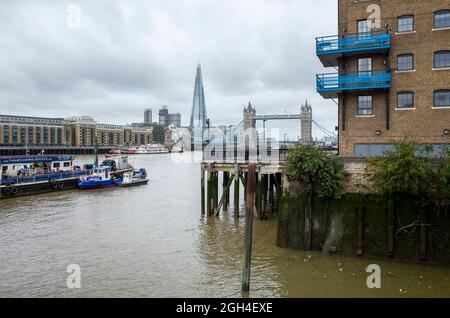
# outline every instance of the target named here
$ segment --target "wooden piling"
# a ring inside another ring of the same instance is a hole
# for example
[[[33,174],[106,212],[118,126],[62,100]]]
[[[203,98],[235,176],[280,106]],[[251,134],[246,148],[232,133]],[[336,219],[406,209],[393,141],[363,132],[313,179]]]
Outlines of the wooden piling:
[[[214,214],[214,210],[217,208],[218,204],[218,188],[219,172],[214,172],[213,175],[213,209],[212,214]]]
[[[252,242],[253,218],[253,211],[255,191],[255,174],[256,168],[255,164],[249,164],[248,168],[247,185],[246,215],[245,216],[245,230],[244,253],[245,251],[244,260],[243,276],[242,285],[242,291],[248,292],[250,287],[251,260]]]
[[[239,190],[240,186],[239,179],[239,166],[237,163],[235,168],[234,183],[234,218],[238,219],[239,217],[239,208],[240,210],[239,201]]]
[[[205,215],[205,172],[203,169],[203,167],[201,167],[201,215]]]
[[[215,215],[218,216],[221,208],[223,207],[229,195],[229,190],[231,186],[231,184],[233,180],[232,178],[227,178],[227,184],[224,186],[222,196],[220,202],[219,202],[217,207],[215,210]]]
[[[263,185],[262,174],[260,173],[257,174],[256,191],[256,211],[259,218],[261,220],[263,219],[262,202],[262,193]]]
[[[227,186],[229,179],[229,172],[225,172],[227,171],[223,172],[223,183],[222,181],[223,194],[225,194],[225,189]],[[228,191],[226,196],[224,196],[223,209],[224,211],[228,211],[229,199],[229,191]]]
[[[268,206],[268,210],[269,218],[271,219],[273,218],[274,206],[274,175],[270,174],[269,176],[268,174],[269,182],[269,193]]]
[[[207,212],[208,216],[211,216],[213,212],[213,188],[213,174],[210,167],[209,166],[207,173]]]

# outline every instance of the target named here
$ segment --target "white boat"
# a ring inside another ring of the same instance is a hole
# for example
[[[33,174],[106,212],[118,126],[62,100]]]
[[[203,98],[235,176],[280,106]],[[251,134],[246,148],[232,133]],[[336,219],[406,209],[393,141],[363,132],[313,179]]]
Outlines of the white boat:
[[[158,144],[149,144],[147,145],[143,145],[135,147],[129,149],[129,153],[134,154],[156,154],[169,153],[169,149],[162,145]]]

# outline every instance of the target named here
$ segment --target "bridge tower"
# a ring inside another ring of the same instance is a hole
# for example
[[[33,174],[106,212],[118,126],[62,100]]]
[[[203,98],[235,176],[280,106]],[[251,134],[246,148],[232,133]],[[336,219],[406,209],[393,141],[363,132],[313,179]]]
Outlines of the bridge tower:
[[[250,128],[256,128],[256,121],[254,118],[255,114],[256,116],[256,112],[255,107],[254,109],[249,101],[248,107],[244,106],[243,113],[244,127],[244,131],[245,131]]]
[[[305,104],[302,104],[301,109],[301,143],[304,144],[312,144],[313,141],[312,136],[312,106],[306,99]]]

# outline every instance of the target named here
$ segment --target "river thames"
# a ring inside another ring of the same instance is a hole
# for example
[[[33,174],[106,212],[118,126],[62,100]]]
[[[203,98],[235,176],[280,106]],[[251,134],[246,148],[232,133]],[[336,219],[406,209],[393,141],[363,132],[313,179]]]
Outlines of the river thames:
[[[200,211],[200,167],[198,163],[178,163],[169,155],[146,155],[133,157],[135,168],[146,167],[151,181],[147,186],[86,191],[74,190],[0,201],[0,297],[242,297],[241,286],[243,259],[244,206],[242,201],[240,220],[233,219],[233,207],[218,218],[202,217]],[[250,297],[450,297],[450,269],[429,266],[343,257],[326,257],[319,253],[280,249],[275,246],[277,220],[265,221],[254,220],[254,229]],[[367,274],[364,269],[370,264],[379,264],[382,271],[381,289],[369,289],[366,285]],[[78,264],[81,269],[81,289],[69,289],[66,285],[68,264]],[[92,157],[76,158],[81,162],[92,162]],[[186,153],[174,156],[190,156]]]

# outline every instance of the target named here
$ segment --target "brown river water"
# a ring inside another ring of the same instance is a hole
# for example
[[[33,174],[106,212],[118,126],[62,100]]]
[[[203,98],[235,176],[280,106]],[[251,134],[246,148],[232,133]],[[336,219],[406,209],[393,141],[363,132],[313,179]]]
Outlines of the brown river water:
[[[172,156],[187,158],[190,153],[172,155],[144,155],[131,158],[137,168],[146,167],[151,181],[147,186],[84,191],[74,190],[0,201],[0,297],[242,297],[241,282],[242,276],[244,219],[234,220],[232,208],[218,218],[204,218],[200,212],[200,167],[198,163],[181,163]],[[277,221],[254,221],[254,229],[250,297],[450,297],[450,268],[332,256],[323,256],[319,253],[280,249],[275,246]],[[366,285],[367,274],[364,269],[370,264],[378,264],[381,268],[381,289],[369,289]],[[81,269],[81,289],[71,289],[66,286],[68,264],[78,264]],[[93,162],[93,157],[80,157],[79,162]],[[243,201],[240,214],[244,216]]]

